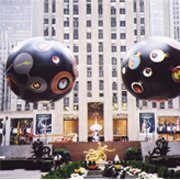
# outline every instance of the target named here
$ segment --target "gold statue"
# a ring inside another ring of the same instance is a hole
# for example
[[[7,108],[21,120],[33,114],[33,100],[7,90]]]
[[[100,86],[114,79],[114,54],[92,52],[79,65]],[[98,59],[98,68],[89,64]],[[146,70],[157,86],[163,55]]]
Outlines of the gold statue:
[[[82,153],[86,153],[86,157],[85,158],[87,162],[92,161],[98,162],[101,161],[105,161],[107,160],[107,156],[106,156],[105,152],[112,152],[116,150],[114,149],[111,150],[106,148],[108,147],[107,145],[101,146],[101,144],[102,143],[98,142],[98,147],[95,151],[95,149],[89,149],[89,151],[85,151]]]

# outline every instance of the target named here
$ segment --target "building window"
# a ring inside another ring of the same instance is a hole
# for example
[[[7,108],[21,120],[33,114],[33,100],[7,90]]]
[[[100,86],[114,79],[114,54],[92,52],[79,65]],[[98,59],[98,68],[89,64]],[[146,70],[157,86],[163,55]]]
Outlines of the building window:
[[[92,69],[93,68],[89,67],[87,69],[87,77],[92,77]]]
[[[87,45],[87,52],[91,52],[92,48],[91,50],[91,44],[89,42]]]
[[[79,90],[79,82],[77,80],[74,86],[74,90],[77,91]]]
[[[134,8],[134,12],[138,11],[137,10],[136,5],[136,1],[134,1],[133,8]]]
[[[73,52],[79,52],[79,47],[76,45],[74,45],[73,48]]]
[[[115,46],[111,46],[111,51],[113,52],[117,52],[117,47]]]
[[[103,26],[103,22],[104,21],[100,20],[98,22],[99,27],[102,27]]]
[[[103,39],[103,30],[100,29],[98,33],[98,37],[99,39]]]
[[[74,29],[73,32],[73,39],[78,39],[79,38],[78,33],[78,29]]]
[[[17,104],[16,109],[18,111],[22,111],[22,105],[21,104]]]
[[[69,6],[68,8],[64,8],[64,14],[67,15],[69,14]]]
[[[140,0],[140,12],[144,12],[144,0]]]
[[[126,22],[124,21],[120,21],[120,27],[125,27],[126,26]]]
[[[74,105],[73,108],[74,111],[78,111],[79,110],[79,106],[78,105]]]
[[[103,52],[103,43],[101,42],[99,42],[99,52]]]
[[[101,15],[103,14],[103,11],[102,4],[98,4],[98,14]]]
[[[30,109],[30,104],[26,102],[25,105],[25,111],[29,111]]]
[[[134,33],[134,35],[137,35],[137,30],[135,28]]]
[[[152,108],[156,108],[157,107],[157,103],[156,102],[152,102]]]
[[[74,94],[73,103],[78,103],[78,94]]]
[[[116,39],[117,37],[116,38],[116,33],[111,33],[111,39]]]
[[[125,52],[126,50],[126,46],[120,46],[120,50],[121,52]]]
[[[117,72],[116,68],[113,68],[112,71],[112,77],[117,77]]]
[[[78,14],[78,5],[73,5],[73,14]]]
[[[55,102],[52,102],[51,105],[51,109],[54,110],[55,108]]]
[[[73,20],[73,25],[74,27],[78,27],[79,23],[78,22],[78,18],[74,17]]]
[[[117,65],[117,58],[113,57],[112,58],[112,65]]]
[[[69,97],[65,97],[63,100],[64,105],[69,105]]]
[[[145,35],[145,30],[144,26],[141,26],[140,33],[141,35]]]
[[[44,24],[48,24],[49,23],[49,19],[48,18],[44,18]]]
[[[52,36],[55,36],[56,34],[56,32],[55,27],[52,27]]]
[[[92,92],[87,91],[89,92],[87,92],[87,97],[92,97]]]
[[[116,18],[111,18],[111,27],[116,27]]]
[[[118,83],[114,82],[112,84],[112,90],[117,90],[117,84]]]
[[[52,2],[52,12],[55,13],[56,11],[56,1],[54,0]]]
[[[91,65],[92,63],[92,56],[91,55],[87,55],[87,65]]]
[[[126,39],[126,33],[120,33],[120,39]]]
[[[65,40],[69,39],[69,33],[64,33],[64,38]]]
[[[144,107],[147,107],[147,102],[148,101],[144,100],[143,99],[142,104]]]
[[[93,82],[89,81],[87,83],[87,90],[92,90],[92,83]]]
[[[140,18],[140,23],[143,24],[145,23],[144,18]]]
[[[99,90],[104,90],[104,82],[105,81],[101,80],[99,82]]]
[[[171,99],[169,100],[168,101],[168,107],[169,109],[173,109],[173,100]]]
[[[87,27],[91,27],[91,20],[87,20]]]
[[[44,30],[44,36],[48,36],[48,28],[47,26]]]
[[[120,14],[125,14],[125,8],[120,8]]]
[[[64,27],[69,27],[69,19],[68,17],[66,21],[64,21]]]
[[[48,0],[45,0],[44,3],[44,12],[47,13],[48,11],[49,3],[48,5]]]
[[[134,18],[134,24],[137,24],[137,18]]]
[[[99,66],[99,77],[103,77],[104,75],[103,71],[104,72],[103,70],[103,66]]]
[[[89,31],[87,34],[87,39],[91,39],[91,33]]]
[[[115,7],[111,7],[111,14],[116,14],[116,10]]]
[[[113,103],[116,104],[118,103],[118,98],[116,93],[113,93]]]
[[[56,24],[56,19],[54,18],[52,18],[52,24]]]
[[[99,65],[103,65],[104,64],[103,59],[103,55],[99,55]]]
[[[91,14],[91,4],[87,4],[87,14]]]
[[[99,93],[99,97],[104,97],[104,93]]]
[[[74,55],[76,60],[76,64],[78,65],[79,63],[79,56],[78,55]]]
[[[38,103],[33,103],[33,109],[36,110],[38,109]]]
[[[160,102],[160,109],[165,109],[165,103],[164,102]]]

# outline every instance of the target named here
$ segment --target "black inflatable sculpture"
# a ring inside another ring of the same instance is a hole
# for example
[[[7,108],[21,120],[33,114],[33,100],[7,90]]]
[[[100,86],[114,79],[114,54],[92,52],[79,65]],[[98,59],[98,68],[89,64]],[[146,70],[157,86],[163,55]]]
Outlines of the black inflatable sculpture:
[[[125,86],[131,94],[139,99],[144,99],[153,100],[174,98],[180,94],[180,44],[172,39],[163,37],[150,37],[148,39],[136,44],[133,48],[129,50],[123,59],[122,64],[121,70],[122,74],[122,78]]]
[[[36,140],[38,141],[34,141],[32,148],[33,149],[32,153],[32,157],[35,158],[41,158],[50,157],[50,148],[46,146],[43,146],[43,142],[38,139]]]
[[[6,68],[7,76],[7,80],[13,92],[18,96],[24,100],[31,102],[42,101],[55,101],[63,98],[66,94],[70,92],[74,84],[77,74],[75,58],[74,57],[68,48],[56,41],[39,37],[29,39],[21,43],[13,49],[8,58]]]
[[[166,156],[169,151],[170,147],[168,147],[168,141],[166,141],[163,137],[159,139],[158,139],[155,144],[156,144],[157,147],[154,148],[152,152],[149,152],[147,153],[151,156],[150,157],[154,156],[155,153],[157,156]]]

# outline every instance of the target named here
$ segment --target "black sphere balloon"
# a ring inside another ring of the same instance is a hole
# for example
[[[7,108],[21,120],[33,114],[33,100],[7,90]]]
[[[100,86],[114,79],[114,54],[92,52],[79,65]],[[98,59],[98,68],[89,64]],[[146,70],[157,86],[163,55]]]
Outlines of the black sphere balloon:
[[[123,82],[128,91],[134,96],[140,99],[149,99],[147,100],[156,99],[166,99],[173,98],[180,95],[180,44],[174,40],[164,37],[159,37],[155,36],[134,45],[127,53],[123,59],[121,69]]]
[[[24,100],[31,102],[42,101],[55,101],[63,98],[66,94],[70,92],[74,84],[77,74],[75,58],[72,54],[69,49],[59,42],[41,37],[36,37],[24,41],[17,46],[13,50],[10,54],[7,61],[6,70],[7,80],[13,92],[18,96]]]

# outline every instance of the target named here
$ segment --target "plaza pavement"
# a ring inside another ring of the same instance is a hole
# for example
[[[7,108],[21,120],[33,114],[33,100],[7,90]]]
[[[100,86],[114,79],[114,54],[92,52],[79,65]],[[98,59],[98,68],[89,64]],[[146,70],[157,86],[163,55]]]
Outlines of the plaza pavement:
[[[46,174],[46,172],[42,172],[39,170],[28,170],[20,169],[16,169],[14,170],[0,170],[0,179],[39,179],[42,177],[40,176]]]

